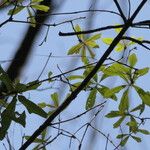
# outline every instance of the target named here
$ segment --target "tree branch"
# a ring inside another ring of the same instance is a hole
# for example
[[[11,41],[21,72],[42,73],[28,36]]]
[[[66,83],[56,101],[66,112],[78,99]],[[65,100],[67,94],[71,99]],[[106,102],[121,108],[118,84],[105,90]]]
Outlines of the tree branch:
[[[127,19],[126,18],[117,0],[114,0],[114,4],[115,3],[120,14],[122,19],[123,19],[124,23],[125,23]]]

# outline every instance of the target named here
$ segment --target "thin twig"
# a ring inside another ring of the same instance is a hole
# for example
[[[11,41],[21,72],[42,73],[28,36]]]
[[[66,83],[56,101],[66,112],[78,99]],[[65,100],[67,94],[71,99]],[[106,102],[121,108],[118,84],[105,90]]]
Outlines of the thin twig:
[[[47,65],[52,54],[53,53],[50,53],[43,68],[40,74],[37,79],[38,81],[39,79],[43,73]]]

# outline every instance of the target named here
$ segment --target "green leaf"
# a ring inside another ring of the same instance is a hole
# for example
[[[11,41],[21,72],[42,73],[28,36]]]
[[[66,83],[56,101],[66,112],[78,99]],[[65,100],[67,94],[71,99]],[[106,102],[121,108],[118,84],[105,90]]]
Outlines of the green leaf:
[[[80,47],[81,49],[83,45],[84,44],[80,43],[74,46],[70,49],[69,49],[67,54],[70,55],[74,54],[78,54],[80,50]]]
[[[38,105],[40,108],[44,108],[48,105],[44,102],[40,103],[38,103]]]
[[[59,105],[58,93],[54,92],[56,93],[51,94],[51,97],[54,103],[54,107],[55,105],[56,109]]]
[[[139,41],[142,41],[144,39],[142,37],[136,38],[134,36],[131,38],[133,38]],[[131,41],[130,41],[128,45],[128,46],[136,44],[135,42]]]
[[[119,134],[119,136],[118,134],[116,138],[118,139],[121,139],[128,135],[129,134]]]
[[[128,126],[133,127],[137,127],[137,122],[135,121],[131,121],[127,123]]]
[[[130,68],[126,67],[123,65],[118,63],[114,63],[114,64],[110,66],[103,70],[103,73],[110,76],[110,77],[113,76],[119,76],[120,77],[128,83],[129,78],[128,74],[130,73]]]
[[[26,124],[26,115],[24,110],[22,114],[20,114],[17,112],[16,111],[17,117],[15,116],[11,117],[13,118],[11,119],[17,123],[21,124],[24,128]]]
[[[12,100],[8,105],[6,109],[1,113],[1,120],[0,135],[0,140],[1,140],[5,137],[5,133],[6,134],[8,129],[10,126],[13,116],[15,116],[15,109],[17,100],[15,95]]]
[[[25,8],[25,6],[19,6],[15,8],[15,11],[14,8],[9,10],[8,15],[12,15],[12,12],[14,16],[15,15],[17,14]]]
[[[104,97],[110,97],[119,92],[127,86],[125,85],[122,85],[118,86],[106,91],[104,95],[106,96]]]
[[[36,27],[36,22],[35,18],[29,8],[28,6],[27,8],[28,13],[29,17],[29,21],[32,22],[29,24],[33,27]]]
[[[93,107],[95,103],[96,96],[97,90],[96,89],[92,89],[90,93],[86,102],[86,110],[87,110]]]
[[[112,75],[109,75],[104,73],[101,77],[100,81],[102,81],[107,78],[111,76]]]
[[[117,122],[113,124],[113,128],[118,128],[121,124],[125,118],[125,116],[124,116],[120,118]]]
[[[141,138],[140,137],[132,136],[131,136],[135,141],[139,143],[140,141],[141,143]]]
[[[81,58],[82,62],[86,65],[89,63],[88,60],[88,58],[86,56],[86,51],[85,46],[84,46],[81,51]]]
[[[21,103],[25,106],[29,113],[33,113],[45,118],[47,117],[47,113],[37,105],[31,101],[27,99],[23,96],[19,95],[18,98]]]
[[[148,130],[142,129],[138,129],[138,132],[143,133],[141,134],[149,135],[150,133]]]
[[[121,146],[123,147],[127,142],[129,138],[129,136],[128,136],[124,138],[120,143]]]
[[[5,99],[0,99],[0,107],[5,107],[5,109],[8,105],[8,104]]]
[[[143,76],[149,72],[149,67],[145,67],[147,68],[140,69],[135,72],[135,73],[137,77],[137,78],[141,76]]]
[[[134,53],[130,55],[128,59],[129,63],[131,67],[134,67],[137,62],[137,58],[135,54]]]
[[[104,115],[108,118],[113,118],[118,117],[123,115],[119,112],[121,111],[112,111],[106,115]]]
[[[82,31],[81,30],[81,27],[77,24],[75,27],[75,31],[78,32]]]
[[[31,5],[31,7],[41,11],[48,12],[49,8],[48,6],[42,5]]]
[[[139,105],[132,109],[130,112],[134,112],[140,110],[140,114],[139,112],[140,116],[143,112],[145,108],[145,104],[143,103]]]
[[[48,78],[52,78],[51,77],[53,73],[50,71],[49,70],[48,77]]]
[[[78,32],[82,31],[81,27],[77,24],[75,27],[75,31]],[[79,34],[81,35],[77,35],[82,41],[83,39],[83,34]]]
[[[116,47],[115,46],[115,51],[118,52],[120,52],[125,49],[125,45],[121,43],[118,43]]]
[[[45,129],[41,134],[42,139],[44,140],[46,138],[47,134],[47,129]]]
[[[2,81],[5,85],[8,91],[12,91],[13,89],[13,84],[11,80],[7,74],[3,69],[0,64],[0,81]]]
[[[110,45],[114,39],[115,38],[102,38],[102,40],[105,44]]]
[[[87,41],[93,41],[97,40],[101,38],[101,34],[96,34],[92,36],[87,39]]]
[[[128,92],[128,88],[123,94],[121,98],[121,100],[119,105],[119,109],[121,112],[125,112],[123,111],[128,110],[129,106]]]
[[[72,75],[68,77],[66,77],[70,80],[83,79],[84,79],[84,77],[80,75]]]
[[[89,51],[91,58],[94,58],[95,56],[95,55],[91,49],[90,48],[86,49]]]
[[[145,92],[144,90],[137,86],[134,86],[135,89],[141,99],[142,99],[143,103],[149,106],[150,106],[150,93],[149,92]]]
[[[85,44],[90,47],[93,48],[99,48],[99,45],[94,41],[85,41]]]
[[[128,124],[130,132],[137,133],[138,129],[138,124],[136,120],[134,120],[136,119],[131,116],[130,119],[131,117],[131,121],[126,124],[127,126]]]
[[[81,83],[82,82],[78,82],[74,84],[73,85],[72,87],[71,85],[71,90],[75,90]]]
[[[41,84],[40,82],[39,84],[39,80],[37,80],[27,83],[27,90],[34,90],[38,88]]]
[[[121,28],[115,28],[115,32],[117,33],[121,33],[119,32],[123,29]],[[118,26],[120,24],[115,24]]]
[[[27,90],[27,86],[25,84],[17,83],[15,86],[14,91],[18,93],[21,93]]]
[[[115,94],[109,95],[111,96],[104,94],[108,92],[107,91],[111,90],[107,87],[105,86],[100,87],[102,88],[97,88],[98,92],[105,98],[110,98],[116,101],[117,99],[116,95]]]
[[[31,3],[39,3],[43,1],[44,0],[32,0]]]

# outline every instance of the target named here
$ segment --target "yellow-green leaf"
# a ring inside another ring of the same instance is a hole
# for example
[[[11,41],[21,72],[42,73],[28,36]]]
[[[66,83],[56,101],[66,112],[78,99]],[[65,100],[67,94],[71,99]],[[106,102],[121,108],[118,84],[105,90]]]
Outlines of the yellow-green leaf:
[[[39,3],[43,1],[44,0],[32,0],[31,3]]]
[[[135,54],[134,53],[129,56],[129,60],[128,60],[131,67],[134,67],[137,62],[137,58]]]
[[[36,22],[35,18],[32,14],[32,13],[28,7],[27,8],[28,13],[29,17],[29,21],[32,22],[29,24],[33,27],[36,27]]]
[[[96,96],[97,90],[96,89],[92,89],[88,97],[86,104],[86,110],[87,110],[93,107],[95,103]]]
[[[126,85],[120,85],[122,86],[118,86],[106,91],[104,95],[107,97],[110,97],[116,93],[120,92],[122,89],[126,87]]]
[[[81,27],[77,24],[75,27],[75,31],[78,32],[82,31]],[[83,40],[83,34],[78,34],[80,35],[76,35],[82,40]]]
[[[115,32],[117,33],[121,33],[119,32],[123,29],[121,28],[115,28]],[[119,24],[116,24],[117,27]]]
[[[112,38],[102,38],[102,40],[105,44],[110,45],[114,39]]]
[[[100,37],[101,39],[101,34],[96,34],[92,36],[87,39],[89,41],[93,40],[92,41],[99,39]]]
[[[12,15],[13,12],[13,15],[15,15],[19,13],[19,12],[25,8],[24,6],[19,6],[14,9],[16,10],[13,9],[9,10],[8,15]]]
[[[55,93],[51,94],[51,97],[53,101],[56,108],[59,106],[59,100],[58,95],[55,91]]]
[[[90,47],[95,48],[99,48],[99,46],[96,42],[91,40],[92,41],[85,41],[85,44]]]
[[[120,52],[125,49],[125,45],[121,43],[118,43],[116,47],[115,46],[115,51],[118,52]]]
[[[148,92],[146,92],[141,88],[137,86],[134,86],[135,89],[141,99],[142,99],[143,103],[149,106],[150,106],[150,93]]]
[[[77,54],[79,53],[80,49],[80,47],[81,49],[83,45],[84,44],[80,43],[74,46],[70,49],[69,48],[68,55]]]
[[[49,8],[48,6],[42,5],[31,5],[31,7],[36,9],[39,10],[46,12],[48,12]]]
[[[137,76],[138,77],[142,76],[148,73],[149,71],[149,67],[145,67],[147,68],[140,69],[135,72],[135,73]]]
[[[129,106],[128,92],[128,88],[123,94],[121,98],[121,100],[119,105],[119,109],[121,112],[125,112],[123,111],[128,110]]]
[[[72,75],[68,77],[66,77],[70,80],[83,79],[84,79],[84,77],[80,75]]]

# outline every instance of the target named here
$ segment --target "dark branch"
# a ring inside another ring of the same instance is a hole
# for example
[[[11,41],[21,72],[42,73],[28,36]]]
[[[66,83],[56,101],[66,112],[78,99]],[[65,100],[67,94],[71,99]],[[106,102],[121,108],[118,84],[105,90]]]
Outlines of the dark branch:
[[[123,19],[124,23],[125,23],[127,19],[126,18],[117,0],[114,0],[114,4],[115,3],[120,14],[122,19]]]

